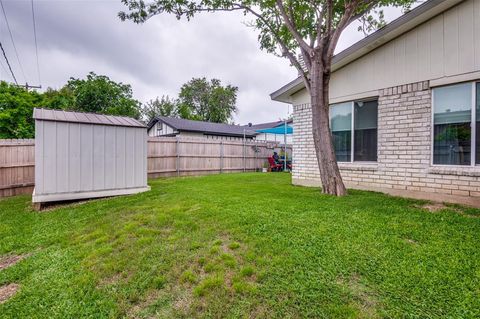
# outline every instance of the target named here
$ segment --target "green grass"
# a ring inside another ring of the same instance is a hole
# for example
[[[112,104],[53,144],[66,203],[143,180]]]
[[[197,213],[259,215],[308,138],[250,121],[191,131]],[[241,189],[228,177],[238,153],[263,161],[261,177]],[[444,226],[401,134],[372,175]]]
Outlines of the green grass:
[[[372,192],[350,191],[350,196],[338,198],[321,195],[318,190],[291,186],[288,174],[231,174],[192,178],[151,180],[152,191],[132,196],[97,200],[38,212],[31,211],[29,197],[24,196],[0,200],[0,254],[28,254],[21,262],[0,272],[0,284],[19,283],[20,291],[0,308],[1,318],[105,318],[128,317],[188,318],[195,317],[226,318],[362,318],[385,317],[422,318],[480,318],[480,210],[455,206],[433,213],[421,208],[422,202],[392,197]]]

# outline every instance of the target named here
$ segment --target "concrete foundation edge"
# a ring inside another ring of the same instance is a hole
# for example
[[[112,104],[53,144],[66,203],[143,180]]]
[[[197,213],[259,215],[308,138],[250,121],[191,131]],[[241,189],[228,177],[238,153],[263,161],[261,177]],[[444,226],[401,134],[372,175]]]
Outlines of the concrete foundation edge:
[[[151,189],[149,185],[145,187],[134,188],[120,189],[99,191],[79,192],[57,194],[53,194],[37,195],[34,190],[32,196],[32,203],[41,203],[62,201],[75,200],[106,197],[135,194],[148,191]]]
[[[370,191],[379,192],[395,196],[408,198],[450,203],[458,204],[476,207],[480,208],[480,198],[475,197],[459,196],[444,194],[424,192],[419,191],[403,190],[387,188],[367,186],[346,183],[346,187],[352,189],[356,189]],[[321,185],[320,180],[308,179],[300,179],[292,178],[292,183],[293,185],[309,187],[320,187]]]

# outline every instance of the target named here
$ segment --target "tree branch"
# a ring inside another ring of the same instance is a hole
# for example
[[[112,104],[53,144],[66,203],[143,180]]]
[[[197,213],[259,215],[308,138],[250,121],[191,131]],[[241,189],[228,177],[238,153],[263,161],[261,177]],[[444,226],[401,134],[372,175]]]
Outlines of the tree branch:
[[[276,3],[282,17],[285,25],[292,35],[298,44],[300,48],[306,52],[311,55],[313,53],[313,49],[306,43],[296,28],[295,28],[293,23],[288,16],[283,5],[282,0],[276,0]]]
[[[332,58],[337,44],[341,34],[346,27],[352,22],[351,17],[353,16],[358,5],[358,1],[354,1],[345,5],[345,11],[341,19],[333,33],[330,38],[327,51],[327,58],[330,59]]]

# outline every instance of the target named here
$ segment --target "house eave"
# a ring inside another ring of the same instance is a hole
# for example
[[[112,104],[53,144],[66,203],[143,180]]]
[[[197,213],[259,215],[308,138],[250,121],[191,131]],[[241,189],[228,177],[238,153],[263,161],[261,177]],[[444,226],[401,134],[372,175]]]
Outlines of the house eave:
[[[332,70],[333,72],[358,59],[379,47],[409,31],[421,24],[431,19],[452,7],[465,0],[429,0],[393,21],[387,25],[361,40],[334,56],[332,63]],[[301,90],[305,87],[302,78],[298,77],[281,88],[270,94],[271,99],[278,102],[291,103],[291,96]]]
[[[179,133],[184,132],[193,133],[197,133],[205,135],[217,136],[234,137],[243,137],[243,134],[228,133],[220,132],[209,131],[199,130],[179,130],[178,129]],[[245,137],[250,138],[252,138],[256,136],[258,134],[247,133],[246,132]]]

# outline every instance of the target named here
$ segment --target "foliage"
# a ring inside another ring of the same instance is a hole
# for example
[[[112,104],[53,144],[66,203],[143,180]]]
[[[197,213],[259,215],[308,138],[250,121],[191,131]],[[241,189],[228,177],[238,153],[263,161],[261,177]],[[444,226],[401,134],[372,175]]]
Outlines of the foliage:
[[[97,113],[112,115],[118,115],[127,116],[135,118],[140,118],[140,102],[134,99],[132,89],[130,85],[112,81],[109,77],[102,75],[97,75],[93,72],[90,72],[85,79],[70,78],[66,86],[72,93],[74,98],[75,103],[72,108],[77,111]]]
[[[216,79],[208,80],[205,78],[193,78],[181,87],[178,99],[172,99],[167,96],[162,96],[161,100],[158,97],[154,100],[149,101],[142,109],[142,115],[147,122],[157,116],[177,117],[187,119],[220,123],[227,123],[231,121],[234,113],[237,112],[236,100],[238,88],[230,85],[223,86],[220,80]]]
[[[469,122],[464,124],[453,124],[445,126],[443,128],[435,137],[435,141],[442,142],[457,144],[459,143],[462,144],[466,143],[468,145],[470,144],[471,136],[471,128]]]
[[[257,29],[260,47],[268,52],[287,58],[299,73],[310,96],[312,111],[312,133],[321,180],[322,192],[342,196],[347,193],[335,158],[331,133],[328,121],[321,121],[329,116],[329,86],[332,69],[333,56],[339,39],[342,33],[353,21],[361,20],[363,29],[368,32],[385,24],[381,8],[385,6],[394,6],[407,8],[418,0],[234,0],[121,0],[127,8],[127,12],[120,12],[119,17],[123,20],[132,20],[137,23],[142,23],[153,16],[164,13],[176,15],[177,19],[185,18],[189,20],[200,12],[239,11],[253,18],[249,25]]]
[[[216,1],[208,0],[153,0],[149,1],[129,0],[121,0],[128,10],[119,13],[119,17],[123,20],[132,20],[137,23],[142,23],[156,15],[165,13],[175,15],[178,19],[185,18],[189,20],[199,13],[204,12],[221,12],[240,11],[254,19],[249,24],[259,32],[258,38],[262,49],[275,54],[288,58],[292,64],[303,74],[310,69],[314,56],[326,54],[331,57],[341,33],[351,22],[360,19],[364,28],[370,31],[384,25],[382,8],[386,6],[404,7],[407,11],[416,0],[241,0],[237,1],[229,0]],[[300,54],[305,62],[303,67],[299,60],[297,55]]]
[[[29,92],[23,88],[8,84],[5,82],[0,82],[0,138],[34,138],[34,125],[32,117],[34,107],[41,105],[42,99],[42,95],[35,92]]]
[[[182,86],[179,95],[179,115],[184,118],[219,123],[226,123],[230,121],[234,113],[237,112],[236,103],[238,88],[230,85],[222,86],[221,81],[217,79],[213,79],[209,81],[205,78],[194,78]]]
[[[133,98],[131,86],[121,83],[117,83],[111,80],[106,76],[97,75],[92,72],[87,75],[86,79],[79,79],[71,78],[66,85],[58,90],[48,88],[43,94],[35,91],[28,91],[24,88],[0,82],[0,138],[34,138],[34,121],[32,117],[34,108],[44,108],[57,109],[125,116],[140,118],[141,103]]]
[[[21,288],[15,297],[0,305],[0,317],[7,318],[282,318],[480,318],[480,312],[480,253],[479,247],[480,210],[453,206],[433,213],[421,208],[422,202],[363,191],[351,191],[350,196],[339,198],[323,195],[312,189],[291,186],[289,174],[227,174],[203,177],[150,180],[152,191],[131,196],[94,200],[81,204],[52,207],[44,213],[33,212],[29,195],[0,200],[0,255],[25,254],[26,258],[14,266],[0,271],[0,285],[17,282]]]
[[[176,100],[172,99],[168,96],[162,96],[161,100],[158,97],[154,100],[149,101],[142,106],[142,115],[144,119],[145,119],[147,123],[157,116],[175,117],[179,117],[178,110],[178,103]]]
[[[51,88],[47,88],[47,89],[43,94],[43,104],[41,107],[53,109],[69,110],[73,110],[76,105],[75,97],[73,92],[67,85],[58,90],[55,90]]]

